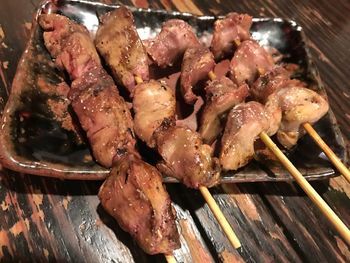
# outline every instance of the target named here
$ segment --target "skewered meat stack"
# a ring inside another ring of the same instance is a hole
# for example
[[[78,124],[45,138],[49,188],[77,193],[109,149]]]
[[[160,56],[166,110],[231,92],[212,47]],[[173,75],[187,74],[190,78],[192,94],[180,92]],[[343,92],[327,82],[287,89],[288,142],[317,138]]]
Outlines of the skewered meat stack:
[[[126,103],[119,94],[113,81],[103,68],[94,46],[85,28],[60,15],[42,15],[39,20],[44,32],[45,44],[59,68],[66,70],[72,80],[69,98],[83,128],[86,132],[95,158],[102,165],[112,169],[110,175],[100,189],[99,196],[103,206],[118,222],[122,228],[130,233],[148,254],[169,253],[180,245],[175,223],[175,217],[169,197],[161,181],[161,175],[157,169],[142,161],[135,147],[136,141],[134,133],[150,147],[156,149],[163,159],[156,167],[164,174],[176,178],[188,187],[197,188],[204,186],[211,187],[219,182],[221,167],[225,170],[235,170],[244,165],[253,157],[255,140],[261,132],[275,134],[282,145],[288,148],[296,144],[299,137],[300,125],[305,122],[314,123],[328,111],[328,103],[322,96],[304,87],[302,82],[290,79],[289,73],[280,66],[276,66],[271,55],[255,41],[250,39],[249,31],[252,21],[250,16],[231,13],[224,19],[216,21],[210,50],[202,46],[189,25],[184,21],[175,19],[165,22],[159,35],[154,39],[144,41],[144,46],[138,37],[131,12],[123,6],[102,17],[95,41],[97,49],[109,67],[116,82],[125,87],[133,99],[134,123]],[[198,82],[211,77],[205,89],[206,101],[200,121],[199,133],[176,122],[176,101],[174,92],[162,81],[150,80],[147,57],[145,48],[153,61],[159,67],[172,66],[183,57],[180,84],[184,102],[194,104],[198,97],[193,90]],[[229,78],[225,76],[214,78],[215,61],[232,55]],[[225,118],[226,123],[221,142],[220,160],[213,156],[213,149],[209,145],[219,138]],[[257,101],[243,102],[247,98]]]
[[[162,183],[162,178],[158,170],[152,166],[142,161],[135,147],[136,140],[134,136],[132,117],[126,103],[119,93],[112,79],[103,68],[88,31],[82,26],[77,24],[65,17],[58,15],[40,15],[39,22],[44,31],[44,40],[46,46],[59,68],[66,70],[72,82],[69,96],[74,110],[89,140],[95,158],[102,165],[112,169],[109,176],[101,187],[99,194],[103,207],[117,220],[120,226],[134,237],[142,249],[150,254],[165,253],[169,254],[175,249],[179,247],[179,235],[176,228],[175,216],[170,199]],[[124,81],[132,87],[129,80]]]

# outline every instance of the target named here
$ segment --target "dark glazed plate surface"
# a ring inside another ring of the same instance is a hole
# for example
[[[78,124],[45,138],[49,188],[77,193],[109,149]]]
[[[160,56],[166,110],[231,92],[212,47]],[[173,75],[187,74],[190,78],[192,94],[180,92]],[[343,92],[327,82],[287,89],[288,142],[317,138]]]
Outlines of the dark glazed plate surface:
[[[13,82],[12,91],[2,117],[0,140],[0,160],[5,167],[17,171],[33,174],[70,179],[101,180],[107,175],[109,171],[96,164],[91,156],[88,144],[77,128],[66,129],[67,125],[57,114],[54,102],[65,100],[64,96],[58,91],[65,79],[63,75],[55,69],[50,57],[43,44],[42,31],[34,20],[31,38],[18,66],[16,75]],[[301,67],[301,73],[297,76],[307,82],[310,87],[324,94],[325,92],[306,46],[302,29],[293,21],[265,18],[267,19],[254,19],[252,30],[253,37],[263,45],[271,46],[279,50],[284,56],[284,62],[295,63]],[[199,17],[188,14],[174,12],[170,13],[160,10],[148,10],[131,8],[134,14],[138,31],[142,39],[153,37],[160,30],[162,22],[172,18],[179,18],[188,21],[195,29],[199,37],[204,41],[210,36],[212,25],[216,18],[212,16],[205,16]],[[304,136],[293,150],[287,153],[291,160],[304,175],[308,179],[321,179],[336,175],[334,169],[320,149],[316,146],[308,136]],[[50,1],[45,2],[37,12],[56,12],[67,16],[85,25],[93,35],[97,28],[98,22],[97,16],[111,10],[116,7],[102,4],[79,1],[67,0],[59,2],[58,6],[53,6]],[[226,182],[284,181],[293,180],[288,174],[278,163],[272,162],[260,163],[254,162],[235,173],[224,174],[222,180]],[[346,153],[344,143],[331,110],[327,115],[314,126],[319,133],[342,160],[346,160]],[[70,107],[62,110],[71,114]],[[173,180],[169,178],[164,179],[169,182]],[[68,114],[68,119],[75,116]]]

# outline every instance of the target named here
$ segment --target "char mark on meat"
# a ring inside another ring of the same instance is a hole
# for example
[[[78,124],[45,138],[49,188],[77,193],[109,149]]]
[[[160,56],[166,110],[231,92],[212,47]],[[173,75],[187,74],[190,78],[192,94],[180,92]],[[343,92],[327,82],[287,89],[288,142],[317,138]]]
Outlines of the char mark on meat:
[[[148,57],[146,52],[136,30],[132,13],[126,8],[126,7],[122,6],[102,16],[100,25],[96,34],[95,44],[99,52],[109,66],[116,81],[126,87],[132,96],[135,85],[135,75],[141,78],[146,82],[149,78]]]
[[[254,40],[246,40],[238,47],[231,61],[230,67],[231,67],[230,71],[232,80],[238,85],[246,83],[250,85],[261,75],[272,69],[274,65],[273,59],[269,53]]]
[[[38,20],[40,25],[44,31],[43,36],[45,45],[53,58],[55,58],[55,62],[58,68],[62,70],[66,70],[72,80],[79,78],[86,72],[100,64],[100,60],[89,34],[88,30],[83,26],[76,23],[66,17],[55,14],[42,14]]]
[[[73,108],[78,117],[81,124],[86,133],[93,151],[93,154],[98,163],[106,167],[111,167],[113,159],[117,159],[121,157],[119,153],[134,152],[135,139],[133,135],[133,124],[131,115],[124,100],[119,94],[115,85],[112,79],[102,67],[95,48],[87,30],[82,26],[77,24],[63,16],[54,14],[48,15],[40,15],[39,22],[44,30],[44,41],[49,51],[63,69],[67,71],[72,80],[71,88],[69,95]]]
[[[236,170],[245,165],[253,158],[254,152],[254,143],[260,133],[268,129],[269,126],[267,117],[263,105],[257,102],[252,101],[247,103],[242,103],[236,106],[230,111],[228,115],[224,133],[221,141],[220,162],[224,170]]]
[[[176,178],[190,188],[197,188],[200,186],[210,187],[218,183],[220,175],[220,166],[217,158],[212,157],[212,150],[210,146],[203,143],[198,133],[195,132],[187,128],[181,127],[171,126],[167,128],[161,127],[155,133],[155,137],[158,151],[163,160],[158,166],[160,171],[169,176]]]
[[[171,120],[175,121],[176,101],[175,97],[171,89],[164,83],[153,80],[149,80],[151,81],[138,84],[134,94],[133,103],[133,107],[135,114],[134,118],[135,132],[138,137],[145,142],[146,142],[149,147],[155,147],[155,142],[153,136],[154,131],[159,128],[164,120],[165,119],[169,121]]]
[[[193,104],[197,100],[197,96],[193,93],[193,89],[196,84],[201,80],[208,78],[208,73],[214,69],[215,63],[213,55],[206,47],[199,46],[197,47],[188,48],[185,52],[181,68],[181,77],[180,81],[181,85],[181,91],[184,98],[185,102],[189,104]]]
[[[170,254],[174,250],[180,247],[179,236],[176,226],[175,221],[176,216],[172,207],[170,198],[162,183],[162,177],[158,170],[133,155],[128,155],[113,168],[110,175],[101,187],[98,195],[102,205],[107,212],[115,218],[122,229],[129,233],[137,242],[140,247],[148,254],[157,254],[161,253]]]
[[[214,26],[213,36],[210,49],[213,53],[216,60],[219,60],[232,55],[237,47],[242,42],[246,40],[250,39],[250,28],[252,24],[252,17],[246,14],[238,14],[234,12],[227,14],[225,18],[216,20]]]
[[[200,46],[199,40],[197,38],[190,25],[184,21],[179,19],[170,19],[163,24],[161,32],[157,35],[155,39],[145,41],[146,50],[151,57],[154,62],[160,67],[164,68],[172,65],[182,58],[186,50],[191,47],[196,47]]]
[[[205,89],[206,93],[206,103],[201,117],[199,133],[200,133],[205,143],[210,144],[215,140],[222,130],[222,126],[221,119],[225,113],[238,104],[244,101],[244,100],[248,95],[248,85],[244,84],[239,87],[226,77],[222,77],[222,78],[209,81]]]

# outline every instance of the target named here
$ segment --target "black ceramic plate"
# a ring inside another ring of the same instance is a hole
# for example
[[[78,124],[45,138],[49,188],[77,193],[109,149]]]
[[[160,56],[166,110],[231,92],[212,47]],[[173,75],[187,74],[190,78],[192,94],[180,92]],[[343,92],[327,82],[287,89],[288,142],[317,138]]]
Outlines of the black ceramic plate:
[[[33,174],[70,179],[98,180],[105,178],[109,171],[103,168],[94,162],[84,136],[80,134],[78,127],[73,127],[74,117],[69,107],[59,109],[57,102],[64,101],[64,76],[55,69],[50,57],[43,44],[42,33],[35,20],[33,24],[31,36],[27,47],[18,66],[11,93],[2,118],[0,142],[0,156],[3,166],[13,170]],[[309,87],[321,93],[325,93],[306,46],[302,28],[292,21],[280,19],[256,18],[252,27],[252,36],[263,45],[274,47],[283,54],[283,62],[299,64],[301,71],[299,77],[308,83]],[[144,39],[152,37],[160,30],[162,22],[172,18],[179,18],[188,22],[193,26],[201,40],[206,41],[210,35],[213,23],[217,17],[209,16],[195,16],[190,14],[157,10],[130,8],[133,12],[140,37]],[[308,136],[304,136],[299,142],[296,148],[286,154],[307,179],[321,179],[336,175],[335,171],[325,156]],[[46,1],[38,11],[37,15],[43,12],[54,12],[62,14],[86,26],[93,36],[98,26],[98,16],[117,7],[103,4],[80,1],[67,0],[58,2],[58,6],[54,6],[50,1]],[[293,180],[289,175],[277,162],[269,162],[259,163],[255,161],[237,172],[224,174],[222,181],[227,182],[281,181]],[[344,143],[332,112],[330,112],[314,126],[319,133],[342,160],[346,160],[346,153]],[[168,182],[173,180],[169,178],[164,179]]]

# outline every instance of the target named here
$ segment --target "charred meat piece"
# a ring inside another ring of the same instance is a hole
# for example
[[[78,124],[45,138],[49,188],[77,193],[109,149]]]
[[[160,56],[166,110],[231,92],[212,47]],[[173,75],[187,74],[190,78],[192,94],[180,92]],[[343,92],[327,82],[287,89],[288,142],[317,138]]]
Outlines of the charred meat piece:
[[[127,152],[134,152],[135,139],[133,135],[133,124],[131,115],[124,100],[119,94],[115,85],[112,79],[101,66],[96,50],[89,36],[88,31],[67,18],[59,15],[52,14],[39,16],[39,22],[45,31],[44,36],[45,44],[50,52],[53,52],[52,56],[63,61],[62,66],[69,74],[72,80],[71,89],[69,93],[69,98],[83,128],[86,132],[92,148],[95,159],[102,165],[106,167],[111,167],[113,158],[117,159]]]
[[[197,96],[192,91],[193,87],[201,80],[208,78],[208,73],[214,69],[215,63],[213,55],[206,47],[199,46],[199,47],[188,48],[185,52],[181,68],[181,89],[185,102],[189,104],[193,104],[197,100]]]
[[[205,186],[210,187],[218,183],[220,172],[220,166],[217,158],[212,157],[212,150],[210,146],[203,143],[198,133],[184,127],[171,126],[166,128],[162,127],[155,132],[155,137],[158,151],[164,161],[158,165],[160,171],[169,176],[176,178],[190,188],[197,188],[200,186]]]
[[[254,98],[265,104],[265,109],[272,118],[281,118],[277,116],[282,114],[282,118],[280,126],[271,127],[269,134],[271,135],[278,130],[277,137],[280,143],[286,148],[290,148],[296,144],[300,136],[300,125],[307,122],[313,123],[319,120],[328,110],[329,106],[327,101],[322,96],[311,90],[306,88],[303,82],[289,78],[290,73],[281,67],[277,67],[259,78],[252,86],[250,91]],[[274,112],[275,113],[274,117],[270,114]],[[282,113],[278,113],[278,107],[280,111]]]
[[[225,18],[216,20],[214,26],[213,36],[210,49],[213,53],[216,60],[224,59],[224,57],[232,55],[237,46],[239,46],[242,41],[250,39],[250,28],[252,24],[252,17],[246,14],[240,14],[232,12],[232,13],[227,14]]]
[[[177,60],[181,59],[186,50],[191,47],[196,47],[200,46],[199,40],[197,38],[190,25],[184,21],[179,19],[170,19],[163,24],[162,29],[155,39],[144,42],[148,53],[156,64],[160,67],[164,68],[168,66],[172,66]]]
[[[275,92],[286,86],[287,82],[290,81],[290,73],[282,67],[276,67],[274,68],[258,78],[251,86],[250,92],[252,97],[255,98],[253,99],[262,103],[266,103],[267,100],[270,95]]]
[[[291,84],[282,89],[277,92],[277,96],[279,97],[279,102],[282,112],[282,121],[279,129],[277,133],[277,137],[280,143],[286,148],[290,148],[296,144],[300,136],[300,126],[304,123],[309,123],[313,124],[326,114],[329,109],[329,105],[326,99],[314,91],[301,86],[295,86],[295,82],[291,79]]]
[[[121,84],[126,87],[131,94],[132,94],[135,87],[135,82],[134,77],[137,76],[145,80],[149,79],[148,59],[147,54],[139,37],[134,24],[134,19],[132,14],[126,7],[122,6],[104,15],[101,19],[101,23],[96,34],[95,43],[98,50],[101,55],[105,60],[112,72],[114,78]]]
[[[73,80],[82,76],[86,72],[97,65],[100,65],[100,60],[89,34],[88,30],[83,26],[75,23],[66,17],[55,14],[44,14],[39,16],[38,22],[44,31],[43,36],[45,45],[53,58],[55,58],[55,62],[58,67],[67,71],[71,79]]]
[[[274,65],[274,61],[270,54],[254,40],[246,40],[238,47],[231,61],[230,68],[231,66],[231,77],[234,82],[238,85],[246,83],[250,85],[261,75],[272,69]]]
[[[133,107],[135,114],[134,118],[135,132],[138,137],[145,142],[146,142],[149,147],[155,147],[155,142],[153,136],[154,131],[161,125],[164,119],[171,120],[175,120],[176,100],[172,90],[163,82],[152,80],[139,84],[138,84],[134,94],[133,103]]]
[[[117,160],[127,153],[135,152],[135,145],[136,141],[133,134],[133,123],[131,114],[124,100],[119,94],[117,89],[111,77],[107,74],[103,68],[98,67],[93,70],[89,70],[80,78],[73,81],[71,85],[71,89],[69,93],[69,98],[76,114],[82,127],[86,133],[93,151],[94,158],[102,165],[106,167],[111,167],[113,159]]]
[[[206,93],[206,103],[201,117],[200,128],[199,132],[201,135],[205,143],[210,144],[214,141],[221,131],[222,130],[221,119],[222,115],[228,111],[236,105],[244,101],[244,100],[248,95],[248,85],[244,84],[239,87],[226,77],[222,77],[222,78],[209,81],[205,89]]]
[[[133,155],[127,155],[124,160],[118,163],[112,170],[110,175],[101,187],[98,195],[102,205],[107,212],[115,218],[123,230],[129,233],[137,242],[140,247],[148,254],[156,254],[161,253],[170,254],[175,249],[180,248],[179,236],[175,222],[176,217],[172,207],[170,198],[162,183],[162,177],[158,170]]]
[[[257,102],[252,101],[247,103],[243,103],[236,106],[229,112],[225,129],[221,142],[220,162],[224,170],[236,170],[245,165],[253,158],[254,152],[254,143],[260,133],[268,129],[268,120],[265,114],[264,106]]]

